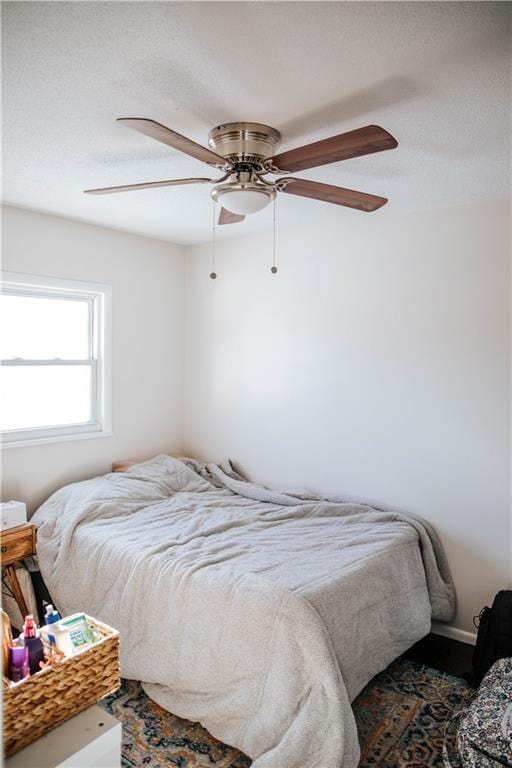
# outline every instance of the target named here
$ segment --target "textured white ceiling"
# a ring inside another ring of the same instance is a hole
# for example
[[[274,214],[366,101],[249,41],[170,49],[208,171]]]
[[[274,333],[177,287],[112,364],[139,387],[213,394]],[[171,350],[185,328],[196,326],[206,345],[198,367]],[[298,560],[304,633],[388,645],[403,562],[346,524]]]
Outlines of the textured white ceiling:
[[[204,144],[210,127],[233,119],[265,122],[283,133],[283,149],[372,123],[380,124],[399,139],[398,149],[304,172],[305,177],[388,196],[391,203],[372,215],[284,195],[278,199],[278,219],[283,227],[308,219],[317,224],[335,217],[386,216],[392,211],[439,207],[505,195],[509,186],[509,108],[510,4],[489,2],[298,2],[6,2],[2,4],[3,62],[3,156],[4,198],[6,202],[182,243],[202,242],[210,238],[211,208],[208,186],[165,188],[100,197],[83,196],[84,188],[209,174],[209,167],[115,123],[116,116],[149,116]],[[269,230],[272,210],[267,209],[242,223],[221,228],[219,237]]]

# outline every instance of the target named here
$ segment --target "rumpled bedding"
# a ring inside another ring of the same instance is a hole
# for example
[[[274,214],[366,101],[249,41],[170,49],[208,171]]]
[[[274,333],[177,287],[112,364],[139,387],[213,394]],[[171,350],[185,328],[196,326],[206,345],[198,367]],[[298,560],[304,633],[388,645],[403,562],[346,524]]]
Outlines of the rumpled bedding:
[[[430,630],[431,618],[449,622],[455,610],[454,590],[446,559],[435,532],[425,521],[375,504],[342,497],[322,497],[303,491],[274,491],[247,481],[228,463],[218,465],[160,455],[121,474],[113,473],[60,488],[36,513],[38,555],[42,576],[63,615],[82,610],[119,629],[121,640],[121,668],[123,676],[142,681],[148,695],[174,714],[203,724],[216,737],[248,754],[257,768],[356,768],[359,757],[357,733],[350,703],[369,680]]]

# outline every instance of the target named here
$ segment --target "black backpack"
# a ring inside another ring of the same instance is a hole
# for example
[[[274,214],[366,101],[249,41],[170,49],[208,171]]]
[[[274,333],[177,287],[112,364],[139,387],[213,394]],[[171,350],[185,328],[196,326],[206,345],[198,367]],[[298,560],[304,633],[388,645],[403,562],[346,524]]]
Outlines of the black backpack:
[[[512,590],[502,590],[495,597],[491,608],[485,605],[474,625],[478,627],[477,641],[473,656],[473,682],[478,686],[487,672],[498,659],[512,656]]]

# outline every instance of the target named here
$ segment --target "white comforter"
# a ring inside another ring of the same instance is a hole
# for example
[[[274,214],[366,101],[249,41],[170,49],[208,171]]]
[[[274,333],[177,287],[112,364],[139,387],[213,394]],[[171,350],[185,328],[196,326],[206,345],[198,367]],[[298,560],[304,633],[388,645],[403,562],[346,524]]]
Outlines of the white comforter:
[[[33,519],[38,526],[38,552],[42,574],[61,612],[85,611],[120,629],[122,675],[142,681],[149,695],[173,713],[201,723],[214,735],[253,758],[255,768],[352,768],[358,764],[359,746],[350,702],[370,678],[429,630],[431,618],[451,620],[454,609],[454,593],[448,569],[434,533],[418,520],[389,510],[336,499],[325,500],[302,492],[274,492],[244,481],[229,465],[219,466],[161,456],[121,474],[111,474],[62,488],[40,508]]]

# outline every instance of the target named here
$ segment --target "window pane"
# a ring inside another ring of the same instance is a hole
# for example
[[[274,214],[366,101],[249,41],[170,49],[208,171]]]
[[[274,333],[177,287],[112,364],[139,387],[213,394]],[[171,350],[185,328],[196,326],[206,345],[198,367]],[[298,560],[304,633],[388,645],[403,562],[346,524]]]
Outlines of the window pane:
[[[0,430],[9,430],[55,426],[87,422],[91,420],[90,404],[91,400],[91,369],[90,365],[72,366],[5,366],[0,366]]]
[[[85,359],[89,357],[89,302],[86,300],[20,296],[9,294],[0,294],[0,359],[22,358],[29,359]]]

